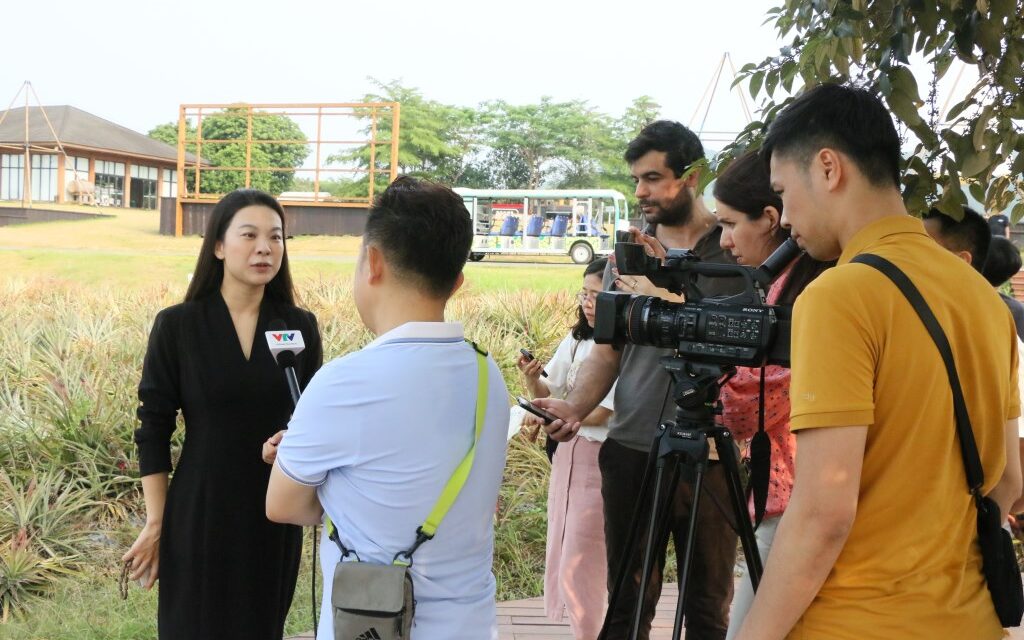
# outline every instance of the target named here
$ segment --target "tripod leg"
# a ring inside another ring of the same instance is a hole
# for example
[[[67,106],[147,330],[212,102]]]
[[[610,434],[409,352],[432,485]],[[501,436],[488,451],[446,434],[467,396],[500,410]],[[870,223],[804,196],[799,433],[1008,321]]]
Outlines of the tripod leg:
[[[733,441],[726,431],[718,430],[714,436],[720,461],[724,468],[733,512],[737,525],[738,533],[746,562],[749,576],[755,594],[763,572],[763,567],[740,478],[738,463]]]
[[[664,457],[659,457],[657,461],[653,499],[643,559],[641,577],[634,614],[630,640],[636,640],[639,636],[639,632],[642,621],[645,596],[650,580],[650,575],[655,549],[655,542],[658,537],[658,523],[663,500],[662,493],[665,466],[666,462]],[[668,497],[670,501],[675,488],[670,486]]]
[[[700,500],[706,466],[706,462],[702,462],[696,467],[692,501],[682,562],[677,557],[678,575],[678,597],[673,629],[672,640],[678,640],[681,636],[683,619],[688,589],[688,580],[691,568],[693,552],[694,552]]]
[[[636,543],[642,529],[642,518],[645,502],[644,498],[648,495],[650,484],[654,474],[660,444],[665,431],[661,430],[653,442],[646,465],[640,489],[637,495],[632,517],[632,526],[628,535],[617,569],[615,585],[609,599],[609,604],[598,640],[607,640],[608,629],[618,605],[632,561]]]

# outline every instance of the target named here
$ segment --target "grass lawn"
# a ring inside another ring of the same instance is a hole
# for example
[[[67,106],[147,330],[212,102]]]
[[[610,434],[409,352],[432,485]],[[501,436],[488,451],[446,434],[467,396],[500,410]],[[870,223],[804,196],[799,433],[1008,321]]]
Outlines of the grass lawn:
[[[158,234],[158,213],[151,211],[79,207],[75,209],[108,214],[112,218],[41,223],[0,227],[0,273],[22,279],[49,278],[94,286],[126,287],[164,283],[174,285],[185,282],[194,265],[202,240],[197,237],[177,238]],[[477,291],[529,289],[539,291],[576,290],[583,268],[562,259],[533,263],[507,257],[500,262],[489,259],[479,263],[469,263],[466,268],[467,288]],[[294,276],[300,284],[305,279],[351,278],[360,241],[356,236],[298,236],[287,241]]]

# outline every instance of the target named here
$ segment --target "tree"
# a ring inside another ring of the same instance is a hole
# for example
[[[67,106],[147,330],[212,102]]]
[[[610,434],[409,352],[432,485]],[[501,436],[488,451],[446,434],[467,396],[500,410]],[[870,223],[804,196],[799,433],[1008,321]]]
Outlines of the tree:
[[[546,183],[562,186],[580,186],[591,181],[600,170],[602,154],[606,151],[612,137],[611,124],[607,117],[596,112],[583,101],[555,102],[545,96],[538,104],[512,105],[500,100],[482,104],[482,142],[491,149],[484,160],[490,168],[495,188],[538,188]]]
[[[794,37],[776,56],[742,67],[737,81],[747,78],[751,96],[766,95],[760,121],[750,124],[726,151],[727,157],[760,143],[763,128],[793,98],[775,99],[779,87],[791,94],[796,81],[808,86],[830,81],[853,81],[879,93],[904,130],[916,137],[902,177],[904,198],[911,212],[921,213],[932,203],[944,212],[959,218],[966,200],[960,185],[966,182],[972,195],[990,210],[1004,210],[1016,195],[1024,195],[1024,97],[1024,2],[1020,0],[907,0],[785,0],[785,4],[767,12],[782,37]],[[960,102],[952,107],[940,123],[935,88],[955,59],[977,68],[980,78]],[[930,71],[929,77],[917,78],[910,67],[911,58],[921,58]],[[1019,203],[1011,210],[1014,221],[1024,216],[1024,203]]]
[[[476,134],[476,115],[473,109],[453,106],[425,99],[417,88],[403,86],[396,80],[387,83],[371,78],[378,90],[363,96],[363,102],[400,102],[398,172],[425,178],[446,184],[456,184],[466,167],[466,156],[472,151]],[[328,163],[353,163],[366,170],[370,165],[370,146],[366,144],[346,153],[329,156]],[[389,112],[377,112],[376,139],[387,142],[391,140],[392,122]],[[377,146],[375,164],[378,175],[387,175],[390,168],[389,146]],[[352,183],[349,189],[352,195],[366,195],[368,191],[368,177]],[[369,136],[372,132],[371,111],[363,108],[358,113],[367,123],[363,131]],[[386,187],[386,179],[375,183],[377,192]]]
[[[178,143],[178,123],[174,122],[171,122],[158,125],[152,129],[146,135],[176,148]],[[195,139],[195,128],[190,120],[186,120],[186,139]]]
[[[201,170],[200,187],[205,194],[226,193],[245,186],[246,147],[245,142],[248,132],[248,108],[242,104],[202,118],[202,140],[239,140],[239,143],[204,143],[201,148],[202,158],[213,167],[242,167],[237,170]],[[301,167],[310,151],[305,143],[258,142],[278,140],[307,140],[306,136],[294,121],[283,115],[254,110],[252,120],[252,141],[249,164],[252,169],[269,168],[289,169]],[[275,195],[290,189],[295,174],[291,170],[269,171],[251,171],[250,187],[263,190]],[[176,147],[178,138],[178,123],[165,123],[155,127],[147,134],[151,137]],[[197,140],[197,129],[190,121],[186,121],[186,140]],[[190,170],[185,183],[194,191],[194,175]],[[189,141],[186,145],[186,152],[195,153],[197,145]]]
[[[294,176],[292,169],[300,167],[309,153],[305,135],[295,122],[283,115],[254,110],[251,119],[251,145],[248,164],[252,169],[267,168],[283,169],[276,171],[252,171],[250,175],[250,187],[263,190],[275,195],[290,189]],[[248,108],[241,104],[202,119],[202,140],[239,140],[239,143],[205,143],[201,149],[202,157],[216,167],[246,167],[246,143],[249,126]],[[226,193],[245,186],[245,170],[221,171],[201,170],[200,187],[203,193]],[[263,141],[302,140],[302,143],[258,142]]]
[[[616,123],[616,128],[619,138],[627,143],[638,135],[643,128],[660,118],[661,105],[654,101],[652,97],[644,95],[634,99]]]

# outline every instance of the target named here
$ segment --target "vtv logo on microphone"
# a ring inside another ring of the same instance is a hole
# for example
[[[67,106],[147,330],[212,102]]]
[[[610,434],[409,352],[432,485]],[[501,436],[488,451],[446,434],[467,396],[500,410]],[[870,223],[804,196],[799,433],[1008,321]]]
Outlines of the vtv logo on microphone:
[[[304,350],[305,347],[301,331],[279,330],[273,330],[265,332],[266,341],[272,354],[276,355],[282,352],[289,351],[297,355]]]

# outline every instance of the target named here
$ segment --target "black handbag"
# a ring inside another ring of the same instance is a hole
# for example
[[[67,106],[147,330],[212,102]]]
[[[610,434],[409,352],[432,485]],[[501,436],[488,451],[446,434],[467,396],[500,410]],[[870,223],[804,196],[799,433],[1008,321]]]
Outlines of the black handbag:
[[[937,346],[946,367],[953,396],[953,407],[960,448],[965,467],[969,491],[977,508],[977,531],[983,566],[982,570],[998,617],[1003,627],[1019,627],[1024,616],[1024,589],[1010,534],[1002,525],[999,507],[992,499],[980,494],[984,481],[984,472],[977,449],[964,397],[950,346],[942,328],[917,288],[899,268],[884,258],[871,254],[860,254],[851,261],[868,265],[882,272],[898,287],[916,311]]]

